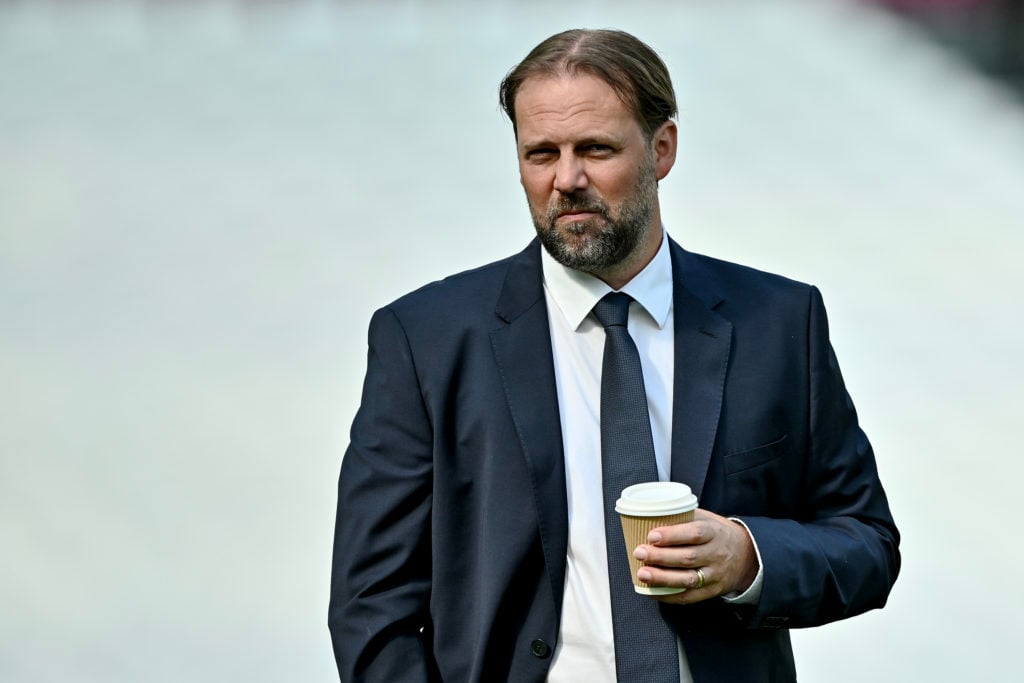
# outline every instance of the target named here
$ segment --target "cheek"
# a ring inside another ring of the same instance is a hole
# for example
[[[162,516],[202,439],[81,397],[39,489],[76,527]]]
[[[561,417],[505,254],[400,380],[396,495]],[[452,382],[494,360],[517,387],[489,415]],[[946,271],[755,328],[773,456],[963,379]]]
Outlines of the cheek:
[[[520,181],[530,203],[536,205],[546,205],[551,192],[551,182],[541,174],[534,172],[533,173],[525,172],[521,169],[520,174]]]
[[[617,169],[603,169],[592,173],[589,178],[593,189],[607,201],[614,203],[618,201],[634,187],[636,182],[636,176]]]

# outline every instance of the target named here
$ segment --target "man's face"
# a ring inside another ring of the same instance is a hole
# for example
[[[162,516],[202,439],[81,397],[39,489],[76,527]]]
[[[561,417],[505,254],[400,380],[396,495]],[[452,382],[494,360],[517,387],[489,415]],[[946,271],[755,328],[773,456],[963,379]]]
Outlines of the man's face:
[[[610,86],[594,76],[565,76],[529,79],[520,87],[515,103],[518,138],[517,144],[520,174],[536,230],[544,246],[556,260],[569,267],[601,275],[644,256],[649,260],[661,240],[656,182],[670,170],[675,152],[675,124],[665,124],[649,142],[632,114]],[[671,158],[666,160],[665,127],[671,127]]]

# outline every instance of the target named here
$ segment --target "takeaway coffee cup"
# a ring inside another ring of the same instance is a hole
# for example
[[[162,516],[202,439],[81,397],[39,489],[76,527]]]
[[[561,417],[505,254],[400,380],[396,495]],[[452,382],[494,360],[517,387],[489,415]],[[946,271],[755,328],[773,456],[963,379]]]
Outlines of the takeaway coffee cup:
[[[635,591],[647,595],[665,595],[683,592],[684,588],[649,586],[637,578],[637,571],[645,563],[633,557],[633,550],[639,545],[646,543],[649,532],[658,527],[685,523],[693,520],[698,501],[688,486],[677,482],[649,482],[630,486],[623,490],[614,508],[620,515]]]

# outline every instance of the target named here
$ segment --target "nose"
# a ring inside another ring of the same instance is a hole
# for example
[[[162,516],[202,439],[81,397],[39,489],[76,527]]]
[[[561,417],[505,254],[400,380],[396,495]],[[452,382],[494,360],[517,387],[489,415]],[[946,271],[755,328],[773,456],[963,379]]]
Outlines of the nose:
[[[570,194],[578,190],[586,189],[588,181],[584,167],[580,159],[574,155],[563,154],[559,159],[555,168],[554,189],[563,194]]]

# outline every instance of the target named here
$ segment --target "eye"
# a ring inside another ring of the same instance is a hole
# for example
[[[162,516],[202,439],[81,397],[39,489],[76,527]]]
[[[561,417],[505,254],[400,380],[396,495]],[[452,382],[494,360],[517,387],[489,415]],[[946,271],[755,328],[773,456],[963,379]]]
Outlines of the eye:
[[[525,158],[529,161],[536,163],[543,163],[551,160],[557,157],[558,151],[552,148],[537,148],[529,150],[525,153]]]
[[[584,149],[587,154],[598,156],[610,155],[614,151],[612,147],[606,144],[598,143],[593,143],[586,146]]]

